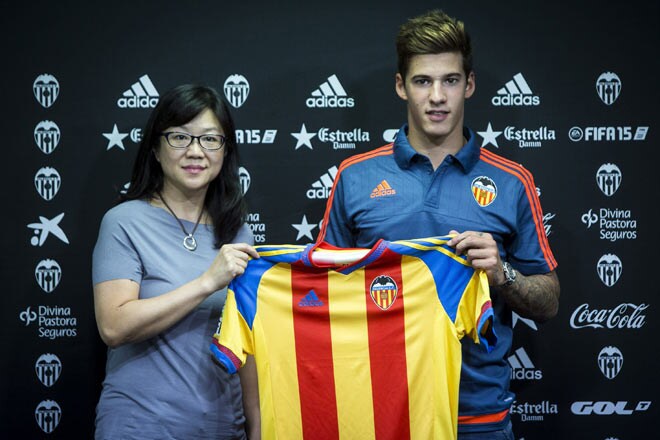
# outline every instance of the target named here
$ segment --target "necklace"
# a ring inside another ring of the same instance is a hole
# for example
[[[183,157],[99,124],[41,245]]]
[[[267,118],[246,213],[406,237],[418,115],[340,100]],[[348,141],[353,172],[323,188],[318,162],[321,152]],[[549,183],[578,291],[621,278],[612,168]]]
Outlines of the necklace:
[[[203,215],[204,209],[202,209],[196,222],[191,232],[189,234],[186,230],[181,220],[179,219],[171,208],[164,199],[160,192],[157,193],[160,199],[164,204],[173,216],[177,221],[185,236],[183,240],[183,245],[187,250],[191,251],[195,251],[197,247],[196,241],[193,235],[197,228]]]

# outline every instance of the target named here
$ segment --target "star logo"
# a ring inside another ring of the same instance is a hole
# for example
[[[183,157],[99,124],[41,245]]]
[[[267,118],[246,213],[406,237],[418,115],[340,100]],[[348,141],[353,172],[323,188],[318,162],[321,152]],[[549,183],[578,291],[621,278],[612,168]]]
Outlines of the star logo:
[[[292,227],[296,229],[298,232],[296,239],[296,241],[300,240],[303,236],[307,237],[311,240],[314,240],[311,232],[318,224],[309,224],[306,218],[306,215],[303,216],[301,223],[297,224],[292,224]]]
[[[486,131],[477,132],[483,139],[481,147],[483,147],[489,144],[493,145],[497,148],[499,148],[497,141],[497,137],[503,132],[499,131],[494,131],[490,122],[489,121],[488,126]]]
[[[311,144],[311,140],[317,133],[308,133],[305,125],[303,122],[301,129],[298,133],[291,133],[292,136],[297,139],[297,141],[295,148],[297,151],[301,146],[305,146],[312,150],[313,148]]]
[[[515,312],[512,312],[512,328],[515,328],[516,325],[519,320],[521,321],[534,330],[538,331],[537,325],[536,324],[533,320],[529,319],[523,318]]]
[[[123,143],[123,139],[127,137],[129,133],[120,133],[116,124],[115,123],[113,129],[111,133],[103,133],[103,136],[108,139],[107,151],[116,146],[121,149],[125,150]]]

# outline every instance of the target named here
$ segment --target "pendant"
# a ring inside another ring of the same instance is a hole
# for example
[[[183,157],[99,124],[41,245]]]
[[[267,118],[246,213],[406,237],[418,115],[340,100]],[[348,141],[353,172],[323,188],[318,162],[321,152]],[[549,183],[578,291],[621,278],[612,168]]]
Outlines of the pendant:
[[[191,251],[195,251],[197,246],[196,240],[195,239],[192,234],[188,234],[183,240],[183,245],[187,250]]]

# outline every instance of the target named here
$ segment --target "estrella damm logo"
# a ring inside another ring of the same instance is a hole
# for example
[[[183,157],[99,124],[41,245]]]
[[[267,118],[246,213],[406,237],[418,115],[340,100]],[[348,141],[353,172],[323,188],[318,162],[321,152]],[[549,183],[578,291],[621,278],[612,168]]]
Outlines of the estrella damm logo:
[[[397,285],[391,277],[384,275],[380,275],[373,280],[370,286],[370,294],[373,301],[380,309],[385,310],[389,309],[396,299],[398,291]]]
[[[485,207],[491,204],[497,196],[497,187],[494,181],[490,177],[484,176],[479,176],[472,181],[471,188],[472,193],[475,200],[480,206]]]

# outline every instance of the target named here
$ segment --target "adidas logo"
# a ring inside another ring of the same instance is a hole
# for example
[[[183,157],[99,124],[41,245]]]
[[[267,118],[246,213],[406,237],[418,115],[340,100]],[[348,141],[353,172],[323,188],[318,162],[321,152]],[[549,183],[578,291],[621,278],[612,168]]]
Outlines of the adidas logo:
[[[317,295],[312,289],[298,304],[299,307],[320,307],[324,305],[323,301],[320,300]]]
[[[512,80],[507,82],[504,87],[497,91],[497,95],[492,98],[492,104],[496,106],[538,106],[540,103],[540,97],[533,94],[533,93],[522,74],[519,73],[514,76]]]
[[[509,356],[507,360],[511,368],[511,380],[538,380],[542,379],[542,371],[535,368],[535,367],[531,360],[525,351],[523,346],[515,351],[513,355]]]
[[[337,167],[333,166],[316,181],[312,184],[312,188],[308,189],[306,193],[308,199],[326,199],[329,197],[332,186],[334,182],[335,177],[338,171]]]
[[[371,193],[370,198],[375,198],[379,197],[395,195],[397,191],[391,187],[386,180],[384,180],[374,188]]]
[[[350,108],[354,107],[354,99],[349,97],[335,74],[331,75],[333,76],[328,77],[327,81],[320,85],[318,89],[314,90],[311,94],[311,97],[306,100],[307,107],[312,108]]]
[[[145,74],[127,90],[124,92],[122,97],[118,99],[117,104],[119,108],[152,108],[157,105],[159,98],[159,94],[153,84],[148,75]]]

